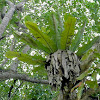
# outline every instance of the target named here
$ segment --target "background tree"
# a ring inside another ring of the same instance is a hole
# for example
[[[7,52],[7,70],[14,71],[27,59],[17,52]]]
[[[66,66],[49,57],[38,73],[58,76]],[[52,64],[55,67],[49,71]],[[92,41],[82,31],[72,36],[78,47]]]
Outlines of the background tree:
[[[0,74],[1,86],[2,91],[0,95],[2,99],[32,99],[40,100],[45,98],[47,100],[51,100],[52,98],[57,99],[63,100],[67,98],[68,100],[72,99],[73,100],[77,98],[83,100],[90,99],[99,98],[99,81],[97,80],[97,76],[99,73],[99,57],[100,59],[99,50],[99,5],[100,1],[80,1],[76,0],[68,1],[47,1],[43,0],[29,1],[25,0],[23,1],[17,0],[19,1],[8,1],[0,0],[1,21],[0,28],[1,48],[0,46],[1,52],[1,64],[0,68],[1,68]],[[52,88],[55,87],[58,92],[51,92],[49,85],[31,84],[36,83],[46,84],[51,83]],[[65,63],[70,61],[71,67]],[[47,81],[47,75],[47,71],[49,75],[49,81]],[[18,57],[13,59],[7,59],[14,57]],[[44,67],[46,64],[47,70]],[[6,55],[8,58],[5,58],[5,53]],[[62,65],[61,62],[65,62]],[[66,64],[67,68],[64,68]],[[26,83],[30,81],[32,83]],[[77,96],[75,95],[77,90]],[[63,55],[62,59],[58,59],[62,57]]]

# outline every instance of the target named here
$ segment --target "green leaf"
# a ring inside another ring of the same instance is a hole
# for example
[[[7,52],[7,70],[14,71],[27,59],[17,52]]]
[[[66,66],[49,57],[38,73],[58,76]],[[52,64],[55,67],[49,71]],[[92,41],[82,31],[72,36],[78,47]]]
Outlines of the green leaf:
[[[48,27],[47,26],[48,30],[50,30],[49,34],[48,34],[53,40],[56,44],[58,49],[59,47],[60,49],[60,41],[62,29],[62,25],[61,21],[60,14],[59,15],[57,10],[57,12],[50,11],[52,12],[47,13],[49,12],[47,12],[46,16],[49,16],[45,18],[48,18],[46,20],[49,22],[47,23]]]
[[[83,25],[78,32],[75,37],[75,39],[73,39],[71,45],[70,50],[74,52],[79,45],[82,39],[84,30],[85,28],[86,23],[85,21]]]
[[[73,37],[74,33],[74,29],[76,20],[74,17],[70,16],[68,16],[68,17],[64,24],[64,30],[61,35],[61,49],[66,50],[64,49],[68,48],[71,43],[71,41]]]
[[[79,48],[76,54],[79,56],[81,56],[89,49],[93,46],[93,44],[97,42],[100,38],[98,35],[97,37],[96,37],[91,41],[90,41],[86,44],[85,44],[81,47]]]
[[[96,69],[95,69],[100,76],[100,69],[98,68]],[[100,67],[100,63],[99,65],[96,66],[99,67]]]
[[[79,86],[77,96],[78,100],[80,100],[83,92],[84,87],[84,83],[83,83]]]
[[[98,86],[97,81],[86,80],[88,81],[84,82],[91,88],[95,90],[96,88],[97,90]]]
[[[88,75],[91,71],[92,70],[88,70],[84,72],[78,77],[77,76],[77,80],[81,80]]]
[[[36,2],[34,3],[39,3],[39,0],[33,0]]]
[[[91,53],[95,51],[91,49],[90,49],[82,56],[81,61],[82,61],[86,60]]]
[[[95,71],[94,71],[91,76],[91,77],[93,80],[94,81],[98,80],[96,79],[97,77],[97,72]]]
[[[37,47],[37,45],[34,39],[28,34],[22,34],[20,35],[16,33],[14,33],[15,37],[18,37],[16,38],[21,39],[21,41],[28,45],[32,48]]]
[[[55,41],[58,47],[59,38],[58,29],[58,23],[56,18],[54,14],[52,13],[53,26],[50,27],[53,27],[55,35],[54,39],[55,37]]]
[[[48,35],[54,40],[55,43],[56,41],[56,31],[58,27],[57,23],[57,19],[55,17],[55,13],[53,12],[47,12],[46,14],[47,18],[46,16],[47,19],[45,20],[48,20],[48,27],[47,27],[50,31]]]
[[[33,39],[29,34],[23,34],[19,35],[15,33],[14,32],[15,37],[16,37],[26,44],[30,46],[31,48],[41,50],[49,54],[51,53],[49,49],[43,45],[38,41]]]
[[[29,21],[33,22],[32,18],[28,15],[26,16],[25,16],[24,20],[26,21],[24,22]]]
[[[48,35],[42,33],[38,28],[36,24],[28,21],[26,23],[27,28],[33,33],[33,36],[45,46],[49,48],[52,52],[55,52],[57,50],[57,46],[55,44],[50,38]]]
[[[36,40],[37,41],[35,41],[38,47],[36,49],[43,51],[48,54],[52,53],[49,48],[45,47],[42,43]]]
[[[34,67],[33,69],[33,73],[37,73],[38,75],[47,76],[47,72],[44,66],[37,66],[39,67]]]
[[[95,57],[98,57],[100,60],[100,53],[94,53]]]
[[[6,57],[8,58],[12,58],[17,57],[18,59],[19,60],[27,63],[28,64],[37,65],[44,64],[44,61],[47,60],[40,55],[38,57],[37,55],[31,56],[27,54],[15,52],[13,51],[9,51],[7,52],[6,53]]]

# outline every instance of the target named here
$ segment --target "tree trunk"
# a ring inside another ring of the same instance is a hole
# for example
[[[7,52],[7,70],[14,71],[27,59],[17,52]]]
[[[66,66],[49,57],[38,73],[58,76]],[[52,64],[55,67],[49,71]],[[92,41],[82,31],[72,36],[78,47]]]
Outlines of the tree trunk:
[[[76,54],[68,50],[64,51],[66,50],[59,50],[54,53],[49,55],[46,61],[46,65],[45,66],[47,70],[48,74],[48,76],[49,84],[50,84],[52,88],[57,90],[59,87],[60,93],[60,94],[58,98],[58,100],[75,100],[76,96],[76,93],[72,93],[70,92],[72,88],[76,83],[77,79],[76,81],[76,77],[78,77],[80,73],[80,62]]]

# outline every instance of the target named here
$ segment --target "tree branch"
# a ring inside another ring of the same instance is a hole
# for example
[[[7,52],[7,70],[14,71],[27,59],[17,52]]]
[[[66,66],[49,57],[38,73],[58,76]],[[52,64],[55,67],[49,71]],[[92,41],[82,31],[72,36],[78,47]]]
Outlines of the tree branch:
[[[0,25],[0,37],[1,39],[2,35],[4,32],[8,24],[12,17],[16,7],[14,6],[12,7],[11,7],[7,13],[6,12],[5,16],[2,21]]]
[[[7,0],[5,1],[8,3],[10,7],[14,6],[14,5],[11,1]]]
[[[17,9],[18,9],[22,8],[23,4],[28,0],[23,0],[23,1],[16,5],[15,5],[11,2],[7,0],[6,1],[11,7],[5,15],[5,16],[2,21],[0,25],[0,37],[1,39],[2,35],[4,32],[7,26],[13,15],[17,7]]]
[[[0,68],[4,67],[2,66],[5,65],[8,60],[8,58],[6,58],[0,66]]]
[[[81,73],[82,73],[88,69],[91,65],[92,62],[96,59],[94,55],[94,51],[92,52],[91,52],[85,60],[81,62],[80,69],[81,67]]]
[[[97,41],[92,47],[92,49],[91,47],[92,52],[90,52],[87,58],[81,62],[80,69],[81,67],[81,73],[85,71],[90,67],[92,62],[96,59],[95,54],[96,53],[100,53],[100,41]]]
[[[27,29],[27,27],[21,23],[19,22],[15,22],[16,25],[22,28]]]
[[[23,0],[23,1],[17,4],[16,7],[17,10],[22,11],[22,8],[26,1],[29,1],[27,0]]]
[[[40,80],[32,78],[25,74],[17,73],[10,70],[0,70],[0,81],[3,81],[11,78],[16,79],[17,79],[29,82],[36,83],[45,84],[49,84],[48,80]]]

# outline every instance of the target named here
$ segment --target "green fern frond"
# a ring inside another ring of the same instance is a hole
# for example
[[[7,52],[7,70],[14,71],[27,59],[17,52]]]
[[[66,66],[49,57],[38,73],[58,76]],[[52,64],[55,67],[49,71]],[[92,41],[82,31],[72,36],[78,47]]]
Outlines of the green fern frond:
[[[52,51],[50,51],[50,49],[46,47],[40,42],[36,40],[35,41],[38,47],[35,49],[40,50],[48,54],[52,53]]]
[[[18,60],[28,63],[26,64],[39,65],[44,64],[44,61],[47,60],[40,55],[38,57],[37,55],[31,56],[27,54],[16,52],[12,51],[8,51],[6,54],[7,59],[8,58],[12,58],[17,57],[18,59]]]
[[[46,53],[50,54],[51,53],[49,49],[43,45],[38,41],[33,39],[30,35],[31,34],[22,34],[20,35],[16,33],[14,33],[15,37],[16,37],[26,44],[30,46],[30,47],[34,49],[41,50]]]
[[[34,39],[28,34],[22,34],[20,35],[16,33],[14,33],[15,37],[19,39],[23,42],[28,45],[32,48],[37,47],[37,44],[36,44]]]
[[[60,16],[59,14],[58,16],[58,13],[51,12],[48,17],[48,27],[47,27],[50,31],[48,35],[51,37],[57,46],[58,50],[60,46],[60,41],[59,43],[60,39],[61,35],[60,37],[61,33],[62,27],[59,26],[61,26],[61,22],[59,22]],[[60,21],[61,21],[61,20],[60,19]]]
[[[51,51],[51,52],[55,52],[57,50],[57,46],[56,45],[50,38],[47,34],[43,34],[38,28],[36,24],[28,21],[27,23],[26,21],[26,25],[28,29],[32,32],[33,36],[45,46],[49,48]]]
[[[71,41],[74,35],[74,30],[76,19],[74,17],[70,16],[68,16],[68,17],[64,24],[64,30],[61,35],[61,49],[64,50],[67,48],[69,48],[69,46],[71,43]]]
[[[27,16],[25,16],[24,20],[26,21],[24,22],[29,21],[33,22],[33,20],[28,14]]]
[[[75,39],[73,39],[70,47],[70,51],[74,52],[76,49],[77,48],[78,48],[83,36],[83,34],[85,27],[86,23],[85,21],[83,25],[78,32],[75,37]]]
[[[82,56],[85,52],[86,54],[86,51],[90,49],[93,45],[94,44],[99,40],[100,40],[100,36],[95,37],[92,41],[90,41],[86,44],[85,44],[81,47],[79,48],[76,54],[79,56]]]

